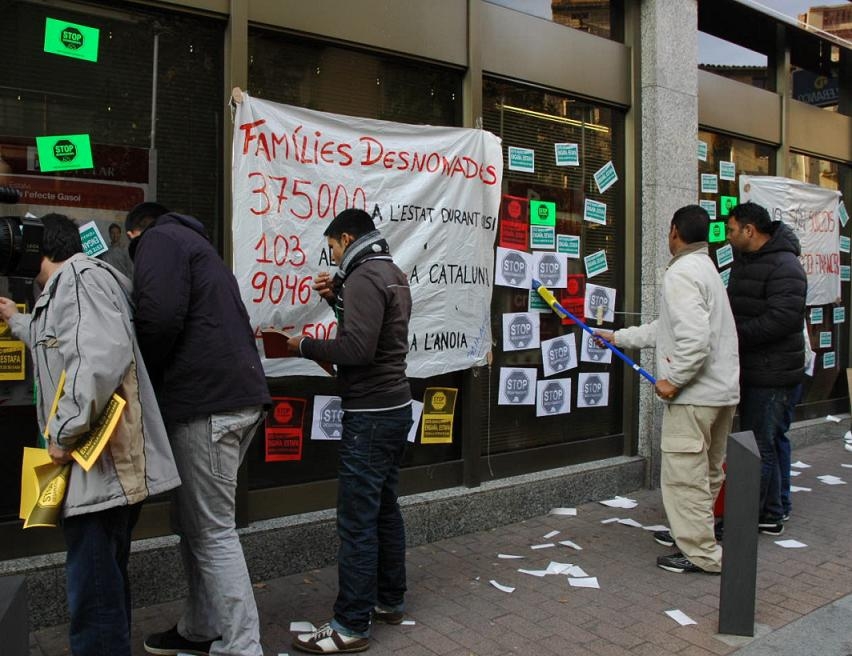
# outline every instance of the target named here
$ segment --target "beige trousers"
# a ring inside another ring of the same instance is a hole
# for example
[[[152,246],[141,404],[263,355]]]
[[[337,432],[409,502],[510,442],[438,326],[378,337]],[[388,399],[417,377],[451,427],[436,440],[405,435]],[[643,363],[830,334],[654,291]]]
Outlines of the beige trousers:
[[[727,438],[730,432],[736,406],[713,407],[709,406],[669,404],[664,411],[661,442],[662,459],[661,468],[662,499],[673,537],[679,550],[694,564],[705,570],[715,572],[721,571],[722,549],[715,541],[713,506],[724,479],[723,463],[725,458]]]

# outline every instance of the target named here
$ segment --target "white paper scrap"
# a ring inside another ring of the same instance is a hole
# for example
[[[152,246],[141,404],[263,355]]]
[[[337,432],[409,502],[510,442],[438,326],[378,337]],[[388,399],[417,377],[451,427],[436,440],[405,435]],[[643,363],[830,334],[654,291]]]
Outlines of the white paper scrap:
[[[297,633],[311,633],[316,631],[316,627],[310,622],[306,621],[291,621],[290,626],[290,631]]]
[[[794,463],[791,463],[791,467],[802,469],[810,468],[811,466],[801,461],[798,461]]]
[[[829,415],[826,416],[825,420],[837,423],[841,423],[841,418],[829,414]]]
[[[693,620],[679,609],[670,610],[666,611],[664,613],[677,622],[681,626],[691,625],[695,625],[698,623]]]
[[[822,475],[817,477],[822,483],[829,485],[844,485],[847,483],[838,477],[833,475]]]
[[[538,577],[544,577],[549,573],[545,570],[537,570],[517,569],[518,572]]]
[[[577,508],[552,508],[549,514],[563,516],[577,516]]]
[[[662,531],[668,531],[670,530],[668,526],[657,524],[659,525],[643,525],[642,528],[647,531],[655,531],[653,532]]]
[[[635,508],[638,504],[637,501],[627,498],[619,496],[616,496],[612,499],[599,501],[600,503],[609,507],[629,509]]]
[[[791,470],[790,472],[790,476],[792,477],[796,477],[801,475],[802,472],[795,470]]]
[[[576,550],[582,550],[582,548],[572,541],[568,540],[563,540],[565,541],[559,541],[559,544],[572,548]]]
[[[594,588],[598,589],[600,588],[597,577],[589,577],[585,578],[569,578],[568,581],[570,586],[575,587],[590,588]]]
[[[576,565],[572,565],[566,573],[571,577],[582,578],[587,578],[588,574],[580,567]]]
[[[619,519],[618,523],[629,526],[633,527],[642,528],[641,524],[635,520],[631,518],[625,518],[623,519]]]
[[[543,544],[533,545],[532,544],[531,549],[535,550],[540,549],[555,547],[555,543],[545,543]]]
[[[812,488],[799,486],[791,485],[790,487],[790,491],[793,492],[797,492],[804,491],[808,492],[812,491]]]
[[[416,624],[415,620],[406,619],[401,622],[401,625],[406,626],[412,626]]]
[[[571,570],[574,566],[569,563],[559,563],[552,560],[548,565],[548,566],[546,571],[550,574],[559,574],[566,573]]]
[[[784,548],[803,548],[808,546],[801,542],[794,539],[787,539],[785,540],[781,540],[775,541],[775,545],[776,544]]]
[[[844,434],[843,439],[847,442],[852,442],[852,431],[848,431]]]
[[[852,468],[852,464],[847,464],[843,463],[842,462],[841,467],[848,468]]]
[[[490,580],[489,583],[497,589],[507,593],[512,593],[516,588],[503,585],[494,580]]]
[[[500,559],[522,559],[525,557],[520,555],[502,554],[502,553],[497,556]]]
[[[613,523],[615,522],[619,522],[621,518],[614,517],[602,520],[601,521],[600,523],[605,524]]]
[[[844,448],[848,451],[852,452],[852,443],[846,443],[845,445],[844,443]]]
[[[550,539],[554,537],[560,533],[560,531],[556,530],[555,530],[548,532],[546,535],[542,536],[544,540],[545,539]]]

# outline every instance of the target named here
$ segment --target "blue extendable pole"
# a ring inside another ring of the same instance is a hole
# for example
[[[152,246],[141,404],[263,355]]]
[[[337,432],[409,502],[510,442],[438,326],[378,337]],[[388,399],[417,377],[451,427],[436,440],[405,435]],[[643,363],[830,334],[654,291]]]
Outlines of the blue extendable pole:
[[[556,299],[552,292],[544,286],[538,281],[534,279],[532,282],[532,287],[539,295],[551,308],[557,314],[570,319],[578,325],[586,332],[593,336],[595,335],[594,331],[576,316],[564,308]],[[617,356],[633,369],[653,384],[656,384],[656,378],[636,363],[616,347],[605,340],[599,338],[602,343]]]

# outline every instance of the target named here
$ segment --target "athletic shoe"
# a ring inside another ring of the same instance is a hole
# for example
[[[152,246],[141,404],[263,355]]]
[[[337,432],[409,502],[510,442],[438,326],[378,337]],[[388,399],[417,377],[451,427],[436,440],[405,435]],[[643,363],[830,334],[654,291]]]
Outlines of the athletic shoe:
[[[675,546],[675,541],[670,532],[671,531],[657,531],[653,533],[654,540],[659,544],[667,547],[671,547]]]
[[[369,648],[369,638],[343,635],[333,628],[330,623],[326,623],[314,632],[302,634],[293,639],[292,646],[297,650],[309,653],[320,654],[351,653],[364,651]]]
[[[777,536],[783,534],[784,530],[784,526],[782,518],[765,518],[759,520],[758,527],[760,533]]]
[[[782,522],[788,522],[790,518],[791,512],[790,510],[786,510],[782,516],[781,519]]]
[[[680,552],[675,553],[657,558],[657,566],[668,571],[678,573],[692,572],[717,575],[721,573],[707,571],[696,565]]]
[[[372,618],[374,622],[377,622],[392,625],[398,625],[402,623],[404,619],[404,611],[389,611],[384,609],[379,606],[375,606],[373,612]]]
[[[189,640],[180,634],[176,626],[166,631],[149,635],[145,640],[144,648],[148,653],[163,656],[176,656],[180,654],[187,654],[193,656],[208,656],[212,643],[219,638],[207,641],[195,641]]]

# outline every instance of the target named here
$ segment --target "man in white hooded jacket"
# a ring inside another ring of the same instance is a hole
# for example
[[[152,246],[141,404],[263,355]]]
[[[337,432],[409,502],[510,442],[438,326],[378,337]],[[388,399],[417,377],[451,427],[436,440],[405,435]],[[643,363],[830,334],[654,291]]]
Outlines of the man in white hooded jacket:
[[[598,331],[600,337],[624,348],[656,347],[656,393],[666,404],[663,417],[661,441],[661,484],[663,503],[672,530],[655,537],[659,543],[677,545],[678,552],[657,558],[658,566],[669,571],[720,574],[722,551],[714,536],[713,505],[724,478],[722,466],[725,457],[726,443],[739,397],[739,363],[736,327],[724,285],[708,251],[709,215],[698,205],[688,205],[676,211],[671,222],[668,237],[672,258],[663,277],[659,318],[645,325],[610,332]]]

